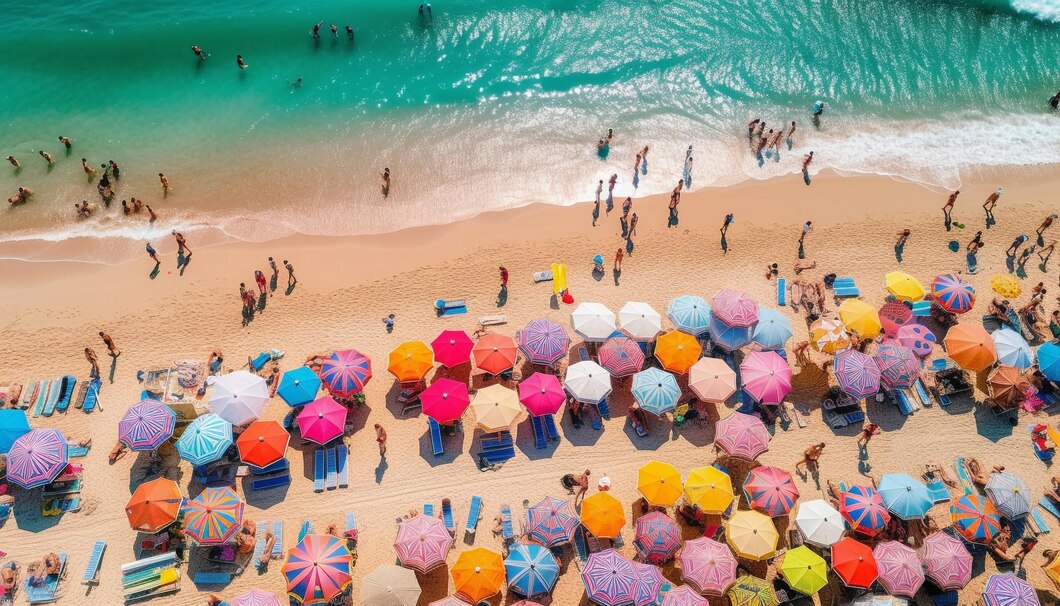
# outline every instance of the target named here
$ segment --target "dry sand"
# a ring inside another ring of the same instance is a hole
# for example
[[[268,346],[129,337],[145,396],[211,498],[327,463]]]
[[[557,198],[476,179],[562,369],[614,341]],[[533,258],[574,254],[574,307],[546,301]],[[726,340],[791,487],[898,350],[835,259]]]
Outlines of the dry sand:
[[[394,403],[395,385],[385,368],[387,352],[403,340],[432,340],[442,328],[475,329],[477,316],[500,311],[508,316],[507,335],[539,316],[568,324],[571,307],[549,308],[550,286],[533,284],[529,276],[555,262],[567,262],[571,292],[577,301],[599,301],[616,310],[627,300],[643,300],[663,311],[671,297],[687,293],[708,297],[724,285],[744,288],[764,304],[775,303],[775,285],[762,275],[768,262],[779,262],[782,275],[791,278],[801,222],[811,219],[816,227],[806,240],[807,258],[818,262],[811,278],[830,272],[856,277],[868,303],[884,302],[883,273],[899,266],[892,249],[897,230],[913,228],[901,267],[926,283],[939,273],[963,270],[964,257],[945,248],[951,237],[964,245],[983,224],[981,202],[998,182],[1006,186],[974,281],[981,301],[965,321],[977,321],[990,297],[989,277],[1004,270],[1003,251],[1018,233],[1032,233],[1046,214],[1057,211],[1058,173],[983,175],[966,184],[953,216],[968,227],[946,234],[939,215],[946,193],[882,178],[819,176],[809,188],[795,177],[685,195],[678,228],[667,229],[665,199],[637,199],[633,208],[640,216],[635,252],[627,258],[619,281],[609,271],[619,238],[619,209],[591,228],[589,204],[570,207],[533,206],[450,225],[357,239],[301,238],[197,248],[183,277],[176,272],[172,242],[164,243],[162,272],[152,280],[147,258],[119,266],[0,262],[3,281],[0,380],[20,381],[71,373],[86,378],[85,345],[104,352],[96,332],[106,328],[123,350],[112,382],[105,381],[100,410],[88,416],[74,409],[33,425],[60,428],[71,438],[93,436],[96,445],[85,462],[84,511],[59,518],[41,518],[36,494],[19,491],[15,516],[0,531],[0,548],[24,564],[52,549],[70,552],[70,571],[60,603],[119,604],[119,564],[133,559],[134,536],[122,511],[144,458],[129,456],[112,466],[105,459],[124,409],[139,399],[135,372],[224,349],[230,366],[272,346],[286,351],[283,369],[295,367],[309,354],[352,345],[372,357],[375,371],[351,441],[351,487],[316,495],[300,446],[290,450],[295,479],[288,490],[246,494],[250,519],[285,519],[289,547],[301,519],[312,519],[319,530],[354,510],[362,529],[353,596],[359,595],[359,577],[394,558],[395,517],[448,496],[461,527],[472,494],[484,497],[484,516],[473,545],[500,548],[489,530],[502,502],[516,509],[547,495],[561,496],[560,475],[590,468],[594,477],[611,476],[614,494],[630,505],[636,498],[635,469],[653,459],[672,462],[681,472],[712,462],[713,423],[673,430],[669,420],[655,421],[650,437],[638,438],[625,424],[628,388],[616,386],[615,417],[599,432],[562,421],[560,442],[535,451],[528,421],[518,425],[516,457],[497,471],[479,472],[472,455],[481,436],[468,421],[462,441],[448,440],[444,457],[431,457],[425,417],[401,418]],[[946,409],[926,408],[905,419],[890,404],[867,403],[867,414],[885,430],[869,445],[869,474],[903,471],[919,477],[928,461],[951,467],[957,455],[975,456],[988,465],[1003,464],[1039,492],[1051,474],[1034,456],[1024,427],[1033,421],[1024,412],[1015,428],[966,399]],[[819,366],[797,369],[792,401],[802,406],[806,428],[780,426],[761,462],[790,469],[808,444],[827,442],[819,478],[798,479],[803,498],[820,498],[825,480],[862,482],[853,430],[831,431],[822,420],[818,404],[827,378]],[[292,260],[301,281],[290,295],[278,290],[251,325],[240,326],[239,281],[253,285],[253,270],[266,270],[266,256]],[[264,576],[248,570],[226,588],[203,588],[231,598],[254,586],[283,594],[279,562]],[[1060,548],[1057,519],[1050,519],[1053,528],[1026,562],[1027,579],[1044,591],[1056,590],[1041,569],[1043,548]],[[98,586],[87,589],[78,583],[92,542],[101,537],[109,544]],[[552,604],[586,603],[576,568],[568,567],[557,584]],[[438,320],[430,308],[435,298],[467,298],[469,314]],[[422,605],[447,595],[449,580],[444,569],[424,578]],[[194,605],[204,600],[186,577],[181,592],[153,603]],[[1030,263],[1024,291],[1041,279],[1053,288],[1059,272],[1055,255],[1046,275]],[[961,596],[961,604],[972,604],[994,566],[990,560]],[[499,264],[512,272],[508,301],[503,310],[496,309]],[[736,213],[727,255],[720,254],[718,228],[727,211]],[[389,455],[380,464],[371,424],[380,422],[389,432]],[[609,272],[600,282],[591,277],[591,257],[604,254]],[[186,488],[191,470],[183,463],[169,474]],[[387,334],[380,319],[389,312],[398,314],[394,334]],[[287,407],[278,400],[266,411],[269,418],[281,418]],[[797,341],[806,337],[804,320],[793,318]],[[820,593],[821,604],[834,603],[834,586]],[[941,525],[949,524],[944,506],[931,512]],[[466,546],[460,533],[449,563]],[[625,553],[631,554],[632,530],[627,527]]]

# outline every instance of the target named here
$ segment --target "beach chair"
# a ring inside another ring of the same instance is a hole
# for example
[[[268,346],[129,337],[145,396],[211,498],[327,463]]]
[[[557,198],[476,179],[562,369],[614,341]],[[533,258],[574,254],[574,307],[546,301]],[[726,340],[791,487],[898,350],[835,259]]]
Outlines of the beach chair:
[[[922,405],[926,406],[930,405],[931,400],[925,387],[922,381],[918,378],[914,383],[914,388],[915,392],[920,399]]]
[[[601,417],[605,420],[611,420],[611,415],[609,405],[606,397],[597,403],[597,407],[599,411]]]
[[[299,543],[308,535],[314,533],[314,524],[308,520],[304,520],[299,530],[297,538],[297,542]]]
[[[272,531],[275,538],[274,546],[270,556],[273,559],[281,557],[284,551],[283,546],[283,520],[277,520],[273,522]]]
[[[889,393],[895,398],[898,408],[902,414],[907,416],[913,414],[915,407],[903,390],[895,390]]]
[[[252,372],[260,371],[272,358],[269,352],[261,352],[256,357],[249,359],[249,365]]]
[[[149,570],[159,570],[176,565],[177,561],[177,556],[175,552],[170,551],[157,555],[139,559],[132,562],[121,564],[120,571],[123,577],[131,576],[138,572]]]
[[[209,572],[201,571],[194,574],[192,578],[193,582],[198,586],[209,585],[227,585],[231,583],[233,576],[230,572]]]
[[[777,305],[782,308],[786,305],[786,282],[785,278],[777,277]]]
[[[496,314],[492,315],[479,316],[478,320],[478,324],[482,327],[501,325],[507,324],[507,317],[503,314]]]
[[[287,458],[283,458],[265,467],[257,467],[249,464],[247,467],[250,473],[256,475],[268,475],[289,469],[289,461]]]
[[[102,384],[102,382],[99,378],[95,378],[90,383],[83,403],[81,407],[83,412],[90,413],[94,411],[98,403],[99,392]]]
[[[577,349],[577,353],[579,361],[587,361],[590,359],[588,351],[586,347],[582,346]]]
[[[314,463],[313,467],[314,479],[314,492],[323,492],[325,487],[326,471],[325,466],[326,462],[324,450],[321,446],[314,453]]]
[[[455,536],[455,524],[450,500],[446,498],[442,500],[442,507],[443,521],[450,534]]]
[[[934,503],[937,504],[947,502],[950,500],[950,495],[943,481],[937,478],[927,483],[928,492]]]
[[[1037,508],[1031,508],[1031,518],[1038,529],[1039,534],[1047,534],[1050,532],[1050,528],[1045,518]]]
[[[265,541],[265,537],[268,527],[268,522],[259,520],[256,524],[256,535],[257,539],[254,548],[252,561],[255,568],[260,570],[261,566],[260,558],[264,553]]]
[[[912,303],[911,307],[913,315],[917,317],[925,317],[931,315],[931,305],[930,301],[918,301]]]
[[[433,454],[435,456],[441,456],[444,452],[444,446],[442,440],[441,429],[439,424],[432,418],[428,418],[429,430]]]
[[[853,278],[840,277],[835,280],[833,284],[833,290],[835,298],[843,298],[860,297],[860,292]]]
[[[513,540],[515,535],[513,526],[511,510],[509,506],[506,504],[502,506],[500,513],[501,515],[501,537],[503,541]]]
[[[559,434],[553,415],[545,415],[541,417],[548,439],[555,441],[559,439]]]
[[[544,425],[541,419],[535,416],[531,416],[530,419],[534,435],[535,449],[543,449],[547,447],[547,442]]]
[[[335,448],[328,448],[326,451],[326,467],[325,486],[328,491],[337,488],[338,483],[337,479],[337,454]]]
[[[27,573],[25,581],[25,592],[26,598],[29,604],[42,604],[55,602],[57,599],[57,593],[61,580],[65,574],[65,567],[67,563],[67,554],[63,552],[59,554],[60,566],[58,573],[48,575],[40,585],[34,585],[31,576]]]
[[[1060,520],[1060,509],[1050,498],[1042,496],[1037,504],[1044,510]]]
[[[357,526],[355,513],[351,511],[345,514],[345,531],[348,532],[357,529]]]
[[[255,491],[266,490],[286,486],[291,483],[291,477],[288,471],[264,477],[256,477],[251,479],[251,490]]]
[[[101,540],[97,540],[94,544],[89,556],[87,564],[81,580],[82,584],[98,584],[98,576],[103,556],[107,545],[105,541]]]
[[[423,515],[429,517],[433,517],[434,515],[433,504],[429,503],[424,503],[422,511]]]
[[[589,556],[589,550],[584,533],[580,527],[575,530],[573,541],[576,557],[575,564],[580,570],[587,561]]]
[[[442,316],[452,316],[467,313],[466,300],[462,299],[452,300],[444,300],[440,299],[435,302],[435,307],[437,315]]]
[[[60,412],[66,412],[70,404],[77,386],[77,379],[71,375],[65,375],[62,380],[62,388],[54,410]]]
[[[71,481],[55,482],[47,485],[43,488],[42,497],[46,498],[76,494],[80,492],[82,488],[83,480],[79,478]]]
[[[123,595],[126,601],[137,599],[150,595],[162,588],[176,584],[180,577],[179,571],[174,567],[155,570],[149,570],[130,576],[123,577]]]
[[[345,488],[349,486],[348,458],[349,454],[348,448],[344,445],[339,445],[335,447],[337,460],[337,484],[339,488]]]
[[[473,496],[469,508],[467,522],[465,528],[465,532],[473,535],[476,531],[478,522],[481,516],[482,500],[481,496]]]
[[[496,441],[487,443],[487,440],[482,440],[483,448],[479,455],[479,464],[481,469],[486,469],[503,463],[515,456],[515,451],[509,435],[506,441]]]

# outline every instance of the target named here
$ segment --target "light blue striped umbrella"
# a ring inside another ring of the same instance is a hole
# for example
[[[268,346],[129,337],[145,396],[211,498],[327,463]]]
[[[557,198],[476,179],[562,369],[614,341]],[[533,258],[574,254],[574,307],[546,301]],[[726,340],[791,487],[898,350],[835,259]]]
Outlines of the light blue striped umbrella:
[[[676,328],[684,332],[697,336],[707,331],[711,322],[712,314],[710,306],[703,298],[691,295],[685,295],[672,300],[667,311],[667,315]]]
[[[304,366],[283,373],[280,383],[276,392],[289,406],[294,407],[305,405],[315,400],[322,383],[319,377],[309,368]]]
[[[1022,370],[1030,367],[1034,361],[1034,354],[1026,340],[1017,332],[1008,328],[1002,328],[992,333],[992,337],[998,357],[998,364],[1015,367]]]
[[[658,415],[663,414],[674,409],[681,395],[681,390],[674,375],[653,367],[633,375],[632,394],[642,410]]]
[[[877,489],[889,511],[903,520],[919,519],[924,517],[934,504],[926,486],[905,473],[892,473],[883,475]]]
[[[561,568],[550,550],[540,545],[532,544],[516,543],[512,548],[504,563],[508,588],[512,591],[524,597],[530,597],[551,592],[558,578]]]
[[[758,322],[755,326],[751,338],[764,349],[783,349],[786,343],[793,335],[789,320],[777,310],[769,307],[759,307]]]
[[[208,413],[197,418],[186,428],[176,444],[179,456],[195,465],[203,465],[220,459],[233,442],[232,437],[232,425],[214,413]]]
[[[751,343],[754,327],[732,327],[727,325],[718,319],[714,318],[708,330],[710,336],[713,342],[727,351],[734,351]]]

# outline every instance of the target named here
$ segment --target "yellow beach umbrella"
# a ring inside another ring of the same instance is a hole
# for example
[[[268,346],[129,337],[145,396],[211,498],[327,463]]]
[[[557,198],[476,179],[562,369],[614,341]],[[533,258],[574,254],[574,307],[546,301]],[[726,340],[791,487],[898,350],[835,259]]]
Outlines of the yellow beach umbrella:
[[[498,593],[505,578],[505,570],[502,556],[498,553],[482,548],[478,548],[462,552],[451,569],[455,590],[458,595],[468,598],[473,603],[477,603]]]
[[[1020,283],[1014,278],[1010,276],[1001,274],[996,276],[991,279],[991,288],[998,294],[1007,298],[1015,298],[1019,296],[1022,291]]]
[[[1058,553],[1043,567],[1048,575],[1055,583],[1060,584],[1060,553]]]
[[[764,560],[772,556],[775,552],[779,535],[771,518],[759,512],[751,510],[737,511],[730,519],[724,522],[726,541],[738,557],[756,561]]]
[[[626,522],[624,510],[620,501],[607,492],[599,492],[583,500],[581,512],[581,524],[596,537],[613,539],[617,537]]]
[[[687,373],[700,357],[702,353],[702,348],[699,342],[695,337],[684,332],[674,330],[656,339],[655,355],[665,370],[681,374]]]
[[[427,344],[420,341],[408,341],[400,344],[389,354],[388,371],[396,377],[399,382],[413,382],[420,381],[433,368],[434,360],[433,352]]]
[[[478,427],[488,432],[495,432],[509,429],[519,418],[523,410],[516,391],[498,383],[478,390],[470,404],[470,408],[473,410]]]
[[[819,591],[828,584],[827,574],[828,567],[824,559],[804,545],[790,550],[785,553],[780,572],[790,587],[806,595],[813,595]]]
[[[651,506],[671,507],[681,495],[682,491],[680,474],[676,468],[668,463],[653,461],[640,468],[638,472],[638,490]]]
[[[704,513],[720,515],[729,507],[735,497],[730,476],[716,467],[708,466],[692,469],[689,473],[684,486],[684,496],[688,502],[700,508]]]
[[[841,321],[834,318],[820,318],[810,326],[810,343],[815,349],[824,353],[833,354],[848,349],[850,345],[849,334]]]
[[[926,291],[922,284],[914,277],[907,273],[899,271],[886,273],[885,280],[885,287],[888,292],[900,300],[907,301],[919,301],[926,296]]]
[[[743,574],[737,578],[735,583],[727,594],[732,606],[778,606],[779,601],[772,584],[763,579],[746,574]]]
[[[882,327],[877,310],[863,301],[856,299],[847,299],[840,306],[838,311],[840,319],[848,330],[858,335],[863,339],[873,339],[880,333]]]

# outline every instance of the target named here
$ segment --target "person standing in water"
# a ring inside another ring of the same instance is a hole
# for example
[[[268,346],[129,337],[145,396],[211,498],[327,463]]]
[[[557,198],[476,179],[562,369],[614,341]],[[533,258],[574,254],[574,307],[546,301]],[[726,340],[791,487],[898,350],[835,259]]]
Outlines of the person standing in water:
[[[168,179],[162,172],[158,173],[160,183],[163,189],[164,193],[168,193],[170,189],[170,184]]]
[[[81,159],[83,170],[85,174],[91,177],[95,174],[95,169],[88,165],[86,157]]]
[[[109,162],[109,168],[115,180],[120,180],[120,168],[115,161],[111,160]]]
[[[809,177],[808,168],[812,162],[815,152],[811,151],[804,157],[801,168],[803,175],[804,179],[809,186]]]
[[[54,161],[53,157],[47,152],[43,150],[40,150],[39,153],[40,156],[45,159],[48,165],[53,165]]]
[[[383,197],[386,198],[388,197],[391,185],[391,175],[389,167],[384,167],[384,171],[380,172],[381,182],[381,188]]]
[[[58,139],[64,146],[68,150],[72,149],[72,143],[71,139],[65,136],[59,135]]]
[[[19,162],[14,156],[10,155],[7,157],[7,161],[17,170],[21,168],[21,166]]]
[[[312,27],[311,32],[311,36],[315,39],[319,39],[319,32],[320,28],[324,22],[322,19],[321,21],[317,23]]]
[[[1057,93],[1049,99],[1049,105],[1052,110],[1056,111],[1060,105],[1060,91],[1057,91]]]
[[[202,48],[196,45],[192,45],[191,49],[200,62],[202,62],[206,60],[208,56],[203,50]]]
[[[236,62],[239,69],[242,70],[246,69],[249,66],[245,62],[241,54],[239,54],[238,56],[237,54]]]
[[[788,145],[790,149],[793,144],[793,138],[796,131],[796,121],[792,120],[791,124],[787,133],[786,140]]]
[[[648,161],[647,157],[649,150],[649,146],[646,144],[641,152],[642,162],[641,175],[647,175],[648,171]]]

